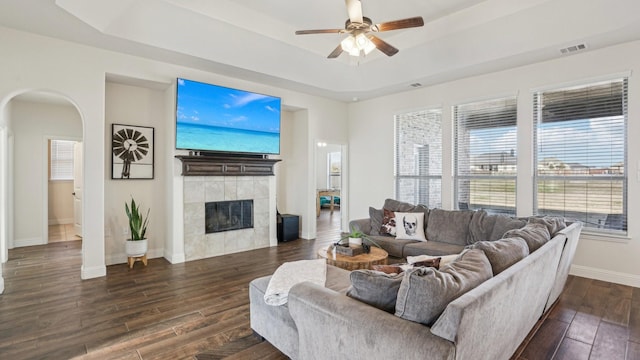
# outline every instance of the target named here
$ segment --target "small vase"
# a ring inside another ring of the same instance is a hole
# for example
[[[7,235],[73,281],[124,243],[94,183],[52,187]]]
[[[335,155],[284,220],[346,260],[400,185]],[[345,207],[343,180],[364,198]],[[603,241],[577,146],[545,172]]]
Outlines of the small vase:
[[[349,244],[352,245],[362,245],[362,238],[357,238],[349,237]]]

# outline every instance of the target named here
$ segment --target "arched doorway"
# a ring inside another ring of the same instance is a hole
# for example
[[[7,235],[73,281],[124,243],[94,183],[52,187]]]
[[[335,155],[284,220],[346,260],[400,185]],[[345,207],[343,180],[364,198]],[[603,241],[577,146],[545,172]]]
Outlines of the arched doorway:
[[[0,111],[1,116],[0,126],[3,130],[0,134],[0,157],[5,165],[0,168],[2,207],[1,216],[2,231],[0,235],[0,242],[2,247],[3,261],[8,260],[8,249],[24,246],[47,244],[49,240],[49,225],[50,221],[66,221],[58,215],[52,214],[49,195],[52,190],[50,172],[50,144],[52,139],[82,141],[84,121],[76,105],[66,96],[50,91],[41,91],[30,90],[15,93],[0,103]],[[73,196],[69,190],[68,197]]]

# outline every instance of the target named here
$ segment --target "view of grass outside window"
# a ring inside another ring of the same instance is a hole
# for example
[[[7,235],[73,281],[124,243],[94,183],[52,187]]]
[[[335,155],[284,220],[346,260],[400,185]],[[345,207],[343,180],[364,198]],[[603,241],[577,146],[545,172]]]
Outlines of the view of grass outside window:
[[[627,180],[626,165],[627,93],[627,78],[582,86],[534,93],[535,141],[535,159],[537,166],[535,174],[535,214],[561,216],[582,221],[586,228],[598,231],[625,234],[627,230]]]
[[[395,198],[409,203],[426,205],[430,208],[441,208],[442,150],[442,113],[441,109],[426,110],[406,113],[395,116],[395,169],[394,173],[395,179]]]
[[[455,122],[455,142],[454,146],[455,176],[455,189],[458,209],[483,209],[490,213],[498,213],[515,215],[516,211],[517,142],[516,125],[517,114],[516,97],[510,97],[457,105],[453,107],[453,111]]]

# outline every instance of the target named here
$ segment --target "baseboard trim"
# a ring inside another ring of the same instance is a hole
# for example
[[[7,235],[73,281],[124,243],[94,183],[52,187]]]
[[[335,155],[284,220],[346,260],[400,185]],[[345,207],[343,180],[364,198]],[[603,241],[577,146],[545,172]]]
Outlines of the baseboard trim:
[[[49,219],[48,224],[49,225],[60,225],[73,224],[74,220],[73,218],[68,218],[64,219]]]
[[[173,254],[166,252],[164,254],[164,258],[166,259],[172,264],[184,263],[186,261],[186,257],[184,253],[178,254]]]
[[[14,242],[14,248],[17,247],[23,247],[30,246],[43,245],[47,244],[39,237],[35,237],[37,238],[31,238],[15,239]]]
[[[95,278],[102,277],[106,276],[106,266],[102,266],[86,267],[83,265],[81,268],[81,279],[85,280]]]
[[[570,274],[572,275],[619,284],[635,287],[640,287],[640,275],[629,274],[602,269],[578,265],[572,265],[570,269]]]

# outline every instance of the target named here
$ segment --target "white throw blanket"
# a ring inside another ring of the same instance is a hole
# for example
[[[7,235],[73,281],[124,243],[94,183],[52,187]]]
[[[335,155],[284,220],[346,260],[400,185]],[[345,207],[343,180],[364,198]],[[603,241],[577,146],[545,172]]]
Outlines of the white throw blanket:
[[[296,284],[307,281],[323,286],[325,285],[326,277],[326,259],[318,259],[316,260],[303,260],[283,263],[274,273],[271,278],[265,293],[264,298],[266,304],[274,306],[284,305],[287,302],[289,290]]]

